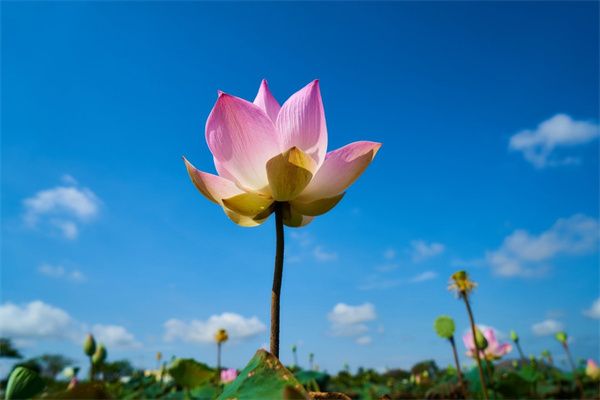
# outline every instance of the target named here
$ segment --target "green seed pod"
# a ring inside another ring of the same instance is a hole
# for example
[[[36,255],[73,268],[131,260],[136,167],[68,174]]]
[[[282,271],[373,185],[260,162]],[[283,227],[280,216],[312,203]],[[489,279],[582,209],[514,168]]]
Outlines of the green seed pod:
[[[479,328],[476,328],[475,342],[478,349],[482,351],[486,349],[488,346],[488,342],[484,335]]]
[[[555,334],[555,338],[562,344],[566,344],[568,338],[567,333],[563,331],[560,331]]]
[[[511,330],[510,335],[512,341],[515,342],[515,343],[519,341],[519,338],[516,332],[517,331]]]
[[[439,316],[434,323],[434,328],[437,334],[442,338],[446,339],[450,339],[453,337],[455,330],[455,326],[454,322],[452,318],[448,316]]]
[[[98,348],[97,349],[92,358],[92,361],[94,365],[99,365],[103,364],[107,357],[107,353],[106,349],[103,344],[99,344]]]
[[[93,356],[96,351],[96,343],[94,338],[92,334],[88,334],[83,344],[83,349],[85,354],[89,357]]]

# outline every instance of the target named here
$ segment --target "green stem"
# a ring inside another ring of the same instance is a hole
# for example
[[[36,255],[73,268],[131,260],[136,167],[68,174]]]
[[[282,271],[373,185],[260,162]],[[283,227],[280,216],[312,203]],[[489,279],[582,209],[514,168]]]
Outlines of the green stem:
[[[270,351],[275,357],[279,358],[279,345],[280,323],[280,297],[283,269],[284,243],[284,234],[282,208],[282,203],[276,202],[275,207],[276,246],[276,250],[271,305],[271,320],[270,343]]]
[[[461,297],[462,297],[465,303],[467,310],[471,326],[472,335],[475,348],[474,351],[479,373],[479,376],[482,387],[482,390],[485,400],[489,399],[482,366],[478,347],[477,342],[476,328],[471,308],[466,293],[461,293]]]
[[[217,345],[218,349],[217,350],[217,371],[220,371],[221,369],[221,342],[218,342]]]
[[[94,367],[92,359],[92,356],[89,356],[90,367],[89,374],[89,378],[90,382],[94,381]]]
[[[456,347],[455,341],[453,336],[448,340],[450,341],[453,352],[459,383],[463,392],[464,398],[468,398],[468,395],[466,387],[464,383],[462,372]]]
[[[577,369],[574,362],[572,357],[567,343],[565,342],[563,346],[567,355],[568,360],[571,366],[573,373],[573,378],[580,393],[581,398],[584,398],[584,392],[583,387],[577,373]]]
[[[519,341],[515,341],[516,346],[518,350],[520,357],[523,363],[524,362],[526,361],[526,357],[525,357],[520,345]]]

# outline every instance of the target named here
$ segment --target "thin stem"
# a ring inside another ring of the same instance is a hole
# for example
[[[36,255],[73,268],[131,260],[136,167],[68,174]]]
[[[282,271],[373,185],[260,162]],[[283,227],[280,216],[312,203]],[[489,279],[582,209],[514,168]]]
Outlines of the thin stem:
[[[520,345],[519,340],[515,341],[516,346],[520,355],[522,362],[525,362],[526,360],[526,359]]]
[[[449,338],[449,339],[453,352],[459,383],[463,392],[463,393],[465,400],[468,396],[468,395],[466,387],[464,383],[462,372],[459,360],[455,342],[454,338],[453,336]]]
[[[90,382],[94,381],[94,364],[93,366],[92,356],[89,356],[90,367],[89,374],[90,375],[89,378]]]
[[[276,250],[271,305],[271,320],[270,343],[270,351],[275,357],[279,358],[279,344],[280,322],[280,297],[283,269],[284,243],[284,234],[282,208],[282,203],[276,202],[275,207],[276,246]]]
[[[577,370],[569,349],[568,344],[565,342],[563,345],[573,372],[573,378],[580,393],[581,398],[585,397],[584,396],[584,392],[583,387],[577,373]]]
[[[487,400],[489,399],[488,395],[482,367],[481,362],[477,341],[476,328],[472,312],[466,293],[461,293],[461,296],[465,302],[471,326],[473,340],[475,347],[474,352],[478,367],[480,381],[482,386],[482,391],[485,399]]]
[[[221,342],[218,342],[217,345],[217,371],[220,371],[221,369]]]

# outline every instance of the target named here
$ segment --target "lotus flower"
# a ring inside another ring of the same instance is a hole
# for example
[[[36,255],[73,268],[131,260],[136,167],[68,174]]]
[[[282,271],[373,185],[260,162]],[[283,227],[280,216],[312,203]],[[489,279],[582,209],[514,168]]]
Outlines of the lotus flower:
[[[236,369],[231,368],[229,369],[225,369],[221,371],[220,378],[222,383],[226,383],[234,381],[237,378],[238,374]]]
[[[481,330],[487,342],[487,347],[482,351],[480,351],[480,356],[489,361],[497,360],[511,351],[512,347],[510,344],[506,343],[501,344],[497,341],[494,329],[490,328],[485,328]],[[472,333],[470,330],[463,336],[463,342],[467,350],[467,356],[474,358],[475,356],[475,345]]]
[[[597,363],[593,360],[592,359],[588,359],[587,361],[586,368],[585,372],[588,377],[595,381],[600,381],[600,368]]]
[[[318,79],[293,94],[281,107],[270,91],[264,79],[253,102],[220,92],[206,123],[206,140],[213,157],[218,176],[197,169],[184,158],[188,172],[196,188],[209,200],[221,206],[228,217],[239,225],[249,227],[262,224],[274,210],[277,203],[282,207],[283,223],[291,228],[307,225],[316,216],[322,215],[333,208],[343,197],[346,189],[357,179],[372,161],[381,144],[367,141],[356,142],[327,153],[328,135]]]

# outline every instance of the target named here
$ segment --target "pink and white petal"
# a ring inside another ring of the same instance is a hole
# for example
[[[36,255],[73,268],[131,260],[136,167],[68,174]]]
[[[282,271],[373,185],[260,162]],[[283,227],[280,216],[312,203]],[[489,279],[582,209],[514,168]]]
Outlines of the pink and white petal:
[[[185,157],[183,159],[185,163],[189,176],[196,187],[205,197],[216,204],[223,205],[222,199],[236,196],[245,192],[235,185],[236,184],[222,177],[197,170]]]
[[[475,347],[472,333],[470,331],[466,333],[465,333],[462,338],[464,346],[470,351],[475,349]]]
[[[227,94],[221,93],[207,120],[206,127],[206,141],[214,157],[218,162],[217,167],[226,169],[242,186],[261,191],[268,188],[268,183],[265,166],[266,162],[274,156],[279,153],[279,140],[273,123],[263,110],[248,101]]]
[[[508,353],[512,350],[512,346],[508,343],[504,343],[499,346],[496,352],[497,355],[502,356],[506,355]]]
[[[499,343],[498,342],[496,338],[494,330],[490,328],[488,328],[483,331],[483,334],[487,341],[489,347],[497,347]]]
[[[312,157],[319,166],[323,163],[327,149],[327,130],[325,117],[318,80],[315,80],[291,96],[283,105],[279,111],[276,122],[276,126],[281,138],[282,152],[290,148],[296,146]]]
[[[265,79],[263,79],[253,103],[262,109],[269,117],[274,124],[276,122],[279,111],[281,107],[275,98],[272,94]]]
[[[298,200],[306,202],[335,196],[343,192],[361,175],[371,162],[381,146],[381,143],[362,141],[352,143],[331,152],[327,154],[325,161],[309,184],[302,193],[298,196]]]

